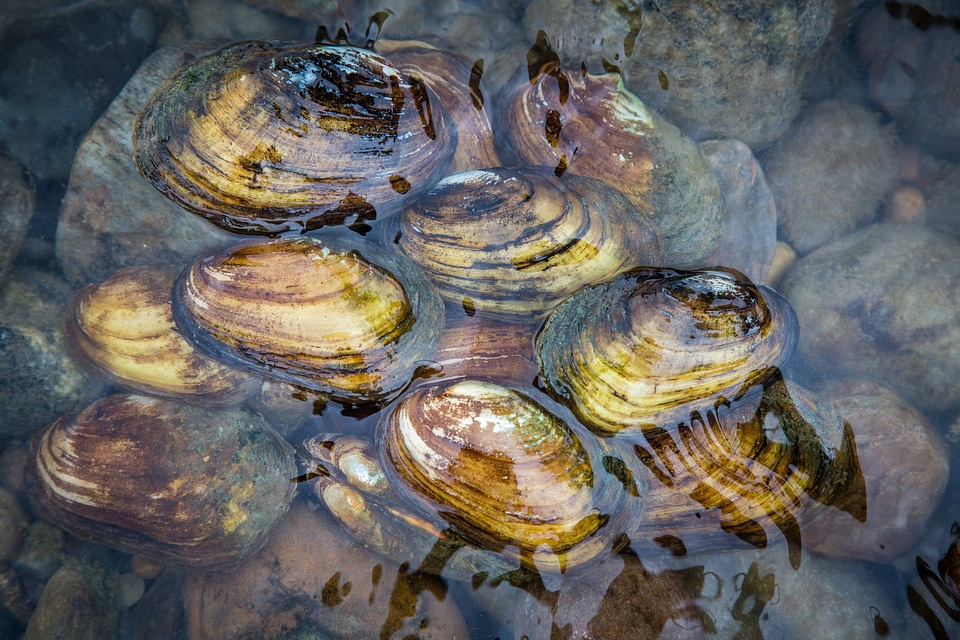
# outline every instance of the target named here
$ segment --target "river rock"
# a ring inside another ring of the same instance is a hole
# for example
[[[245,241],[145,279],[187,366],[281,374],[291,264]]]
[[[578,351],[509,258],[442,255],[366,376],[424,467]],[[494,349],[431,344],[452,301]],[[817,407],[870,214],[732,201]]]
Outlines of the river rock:
[[[188,634],[193,638],[250,638],[331,637],[347,639],[376,638],[400,638],[445,639],[469,637],[462,615],[440,581],[383,559],[347,537],[327,513],[314,512],[303,504],[295,504],[271,533],[267,546],[236,569],[212,573],[193,573],[187,578],[186,597]]]
[[[62,321],[72,288],[56,276],[34,269],[24,268],[14,270],[0,291],[0,406],[5,407],[0,422],[0,441],[29,438],[33,433],[64,413],[78,411],[105,391],[106,386],[88,373],[69,356],[66,349]]]
[[[857,30],[857,48],[862,62],[867,68],[871,96],[896,122],[897,130],[903,139],[934,155],[960,160],[960,60],[956,54],[960,21],[955,0],[930,0],[922,3],[888,2],[871,10],[861,20]]]
[[[56,237],[57,256],[68,280],[76,285],[106,280],[117,269],[128,266],[174,266],[188,261],[196,255],[236,242],[236,237],[173,204],[139,174],[133,160],[131,133],[134,119],[158,84],[167,76],[212,46],[195,43],[189,43],[159,49],[146,60],[84,138],[75,158],[66,194],[63,201]]]
[[[944,493],[949,473],[948,453],[944,443],[929,421],[888,388],[874,383],[849,379],[825,382],[817,387],[820,397],[833,404],[853,430],[867,494],[867,520],[861,523],[839,508],[829,510],[803,530],[803,543],[813,552],[835,557],[862,558],[876,562],[889,562],[912,548],[922,535],[925,525]]]
[[[875,223],[798,259],[779,286],[797,312],[800,325],[800,338],[794,361],[798,373],[808,378],[853,376],[885,383],[922,411],[960,409],[960,302],[956,288],[960,277],[960,241],[927,227],[894,223]]]
[[[618,640],[624,638],[639,640],[698,638],[713,625],[703,610],[692,601],[702,596],[705,581],[701,568],[655,571],[647,568],[639,557],[629,552],[612,558],[587,575],[575,580],[567,581],[559,591],[551,592],[541,585],[530,589],[517,600],[515,615],[514,639],[527,638],[531,640]]]
[[[83,572],[65,565],[53,575],[47,583],[28,625],[24,640],[48,640],[58,638],[69,638],[73,640],[101,640],[115,637],[118,629],[118,617],[115,596],[104,583],[105,579],[101,572]]]
[[[160,15],[154,5],[134,0],[90,0],[83,2],[60,2],[57,6],[11,22],[0,31],[0,140],[5,141],[10,153],[29,169],[38,181],[63,182],[69,173],[71,160],[84,134],[152,48]],[[42,9],[43,0],[32,7]],[[10,8],[4,3],[4,15]]]
[[[738,269],[756,283],[764,283],[774,258],[777,242],[777,213],[773,197],[767,185],[764,173],[749,147],[739,140],[717,140],[702,143],[700,147],[707,163],[718,177],[725,199],[727,214],[723,222],[723,230],[719,249],[705,261],[705,265],[721,265]]]
[[[766,146],[783,133],[800,110],[803,78],[831,29],[835,11],[833,0],[798,1],[752,0],[745,2],[699,2],[691,0],[663,3],[581,2],[574,0],[533,0],[524,14],[523,27],[531,43],[541,29],[560,56],[577,64],[583,59],[591,72],[612,64],[621,68],[626,87],[694,139],[737,138],[756,149]]]
[[[787,241],[801,256],[875,219],[886,196],[894,187],[897,176],[897,141],[891,128],[880,126],[878,114],[856,104],[838,101],[825,101],[808,107],[787,133],[762,157],[767,177],[776,202],[780,240]]]
[[[906,615],[897,591],[889,586],[898,584],[897,574],[891,567],[879,567],[860,562],[823,558],[804,553],[799,568],[793,569],[782,546],[763,550],[738,552],[686,559],[682,566],[695,567],[712,578],[713,589],[705,589],[704,596],[693,601],[709,616],[714,626],[711,632],[694,637],[725,638],[776,638],[780,640],[875,640],[879,637],[906,638]]]
[[[0,284],[2,284],[10,270],[26,235],[30,220],[35,210],[35,189],[32,178],[17,161],[6,155],[0,154],[0,237],[4,238],[0,246]]]

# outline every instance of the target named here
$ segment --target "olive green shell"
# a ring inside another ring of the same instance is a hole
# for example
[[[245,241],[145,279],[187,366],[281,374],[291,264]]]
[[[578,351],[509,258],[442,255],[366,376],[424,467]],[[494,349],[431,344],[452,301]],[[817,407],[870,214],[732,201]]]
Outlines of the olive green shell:
[[[541,380],[548,392],[570,407],[583,423],[599,434],[610,435],[625,431],[641,432],[665,420],[665,412],[687,411],[699,401],[729,398],[785,364],[796,345],[798,330],[796,315],[784,298],[771,289],[750,283],[743,275],[719,270],[696,271],[650,268],[632,269],[607,282],[585,288],[557,307],[537,336],[537,355]]]

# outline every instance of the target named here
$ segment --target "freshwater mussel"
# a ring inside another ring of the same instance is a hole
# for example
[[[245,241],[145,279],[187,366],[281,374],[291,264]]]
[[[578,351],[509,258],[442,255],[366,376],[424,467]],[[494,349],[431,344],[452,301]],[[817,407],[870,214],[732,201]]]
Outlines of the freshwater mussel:
[[[376,441],[325,433],[306,440],[307,480],[349,532],[384,554],[406,562],[414,545],[428,556],[418,568],[463,578],[522,570],[547,574],[579,574],[626,546],[701,550],[765,544],[776,530],[796,548],[803,523],[842,496],[855,512],[859,475],[852,435],[840,418],[779,374],[796,343],[796,316],[780,296],[725,270],[678,271],[659,264],[695,265],[715,250],[723,214],[722,195],[695,147],[614,82],[546,67],[504,101],[510,159],[527,168],[461,166],[498,160],[483,136],[445,181],[456,140],[476,125],[449,116],[428,85],[441,76],[400,46],[396,64],[368,51],[342,47],[241,43],[200,58],[161,85],[135,126],[138,167],[162,193],[234,232],[281,234],[403,209],[376,243],[348,231],[250,241],[194,260],[173,285],[172,310],[179,332],[203,353],[232,366],[324,395],[345,405],[370,404],[380,411]],[[36,502],[55,501],[50,445],[39,439],[31,479]],[[633,189],[626,196],[586,175],[604,163],[617,170],[609,181]],[[288,504],[294,472],[284,460],[274,466],[286,475],[278,505]],[[182,484],[214,474],[216,465],[205,461],[200,470],[182,470]],[[353,161],[372,169],[372,179],[354,173]],[[480,211],[488,203],[513,207],[505,213]],[[197,124],[196,137],[181,137],[187,124]],[[333,143],[320,152],[311,147],[318,138]],[[321,174],[332,158],[348,162]],[[237,135],[212,125],[237,124]],[[336,97],[332,106],[319,107],[320,97]],[[600,105],[600,115],[587,115],[587,104]],[[108,484],[115,475],[81,481]],[[46,513],[67,520],[67,508]],[[466,316],[444,320],[459,306]],[[233,91],[255,87],[248,99]],[[278,98],[271,87],[294,92]],[[550,313],[535,340],[537,322]]]
[[[458,378],[421,386],[407,393],[380,415],[376,449],[350,436],[324,436],[306,441],[306,448],[324,470],[316,491],[353,534],[375,531],[379,535],[363,537],[382,551],[409,561],[411,537],[427,535],[428,545],[444,539],[499,554],[500,558],[457,560],[449,567],[427,564],[432,569],[453,572],[454,577],[518,566],[548,574],[577,573],[625,545],[639,520],[642,498],[631,481],[612,472],[605,445],[542,398],[540,403],[527,393],[491,382]]]
[[[135,122],[133,140],[138,169],[163,193],[182,206],[228,230],[246,233],[271,233],[307,230],[346,221],[361,222],[385,214],[419,195],[445,174],[456,147],[456,130],[447,123],[443,106],[416,76],[406,75],[373,51],[354,47],[241,41],[194,60],[162,83]]]
[[[201,354],[175,329],[171,301],[171,290],[177,274],[172,270],[144,267],[131,267],[119,271],[102,283],[85,287],[71,301],[65,322],[65,333],[68,345],[79,360],[95,373],[119,387],[147,394],[184,398],[193,403],[230,405],[248,395],[256,381],[254,377]]]
[[[717,397],[731,398],[787,363],[797,342],[797,317],[785,299],[771,289],[753,284],[736,272],[721,269],[690,271],[640,266],[606,282],[582,289],[556,309],[537,336],[537,355],[543,383],[550,393],[570,406],[577,416],[598,434],[609,435],[625,431],[641,431],[662,421],[666,412],[676,409],[684,415],[692,402],[708,402]]]
[[[550,61],[541,66],[530,68],[529,79],[518,77],[502,99],[497,115],[503,135],[497,138],[504,158],[515,163],[550,166],[558,176],[570,173],[598,178],[623,191],[642,215],[648,216],[663,236],[667,264],[679,267],[698,267],[718,247],[725,213],[724,200],[717,177],[710,171],[697,145],[626,89],[617,73],[596,76],[578,71],[571,72],[558,63]]]
[[[527,321],[545,316],[557,303],[586,285],[605,280],[636,264],[661,264],[664,256],[660,234],[621,192],[596,179],[574,175],[558,177],[547,167],[500,168],[451,173],[400,215],[399,229],[395,236],[400,249],[418,265],[436,285],[444,299],[456,305],[461,304],[482,315],[515,321]]]
[[[249,241],[219,253],[198,259],[182,273],[173,290],[174,315],[180,327],[202,351],[224,362],[321,393],[345,404],[376,403],[393,397],[409,382],[415,371],[435,347],[443,324],[444,308],[438,295],[417,269],[400,255],[390,254],[357,237],[348,243],[336,238],[298,237]]]
[[[210,567],[234,564],[261,546],[271,526],[286,512],[295,491],[289,479],[295,471],[293,449],[260,417],[241,408],[211,409],[166,399],[129,394],[114,394],[100,399],[75,416],[64,416],[34,436],[25,480],[33,508],[46,519],[78,536],[182,567]]]

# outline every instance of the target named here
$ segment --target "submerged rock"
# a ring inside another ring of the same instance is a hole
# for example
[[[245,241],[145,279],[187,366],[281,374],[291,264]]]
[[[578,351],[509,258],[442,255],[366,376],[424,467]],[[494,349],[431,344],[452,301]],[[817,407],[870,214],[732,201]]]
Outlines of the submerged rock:
[[[874,220],[886,195],[894,186],[897,175],[897,141],[891,129],[880,125],[878,114],[856,104],[838,101],[825,101],[807,108],[787,133],[763,157],[764,166],[777,206],[780,240],[787,241],[801,256]]]
[[[813,379],[826,376],[851,376],[878,381],[890,386],[920,410],[955,410],[960,408],[960,348],[960,298],[957,294],[957,283],[960,278],[960,244],[956,239],[924,226],[879,222],[844,237],[798,260],[779,286],[796,311],[800,322],[800,338],[794,362],[800,374]]]

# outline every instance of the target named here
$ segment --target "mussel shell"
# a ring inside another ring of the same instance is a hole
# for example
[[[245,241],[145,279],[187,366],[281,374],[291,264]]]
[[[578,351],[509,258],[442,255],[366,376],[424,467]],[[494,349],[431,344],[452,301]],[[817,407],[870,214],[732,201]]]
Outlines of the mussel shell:
[[[35,436],[24,477],[33,508],[44,518],[80,537],[187,568],[229,565],[258,549],[272,525],[288,508],[296,486],[289,481],[296,473],[293,449],[259,417],[242,409],[216,410],[179,403],[173,400],[118,393],[98,400],[78,415],[62,417]]]
[[[683,268],[698,267],[719,245],[725,206],[719,181],[707,164],[696,144],[671,124],[645,106],[640,99],[625,88],[617,75],[595,76],[577,71],[569,73],[552,62],[529,78],[515,77],[514,88],[503,97],[495,129],[501,154],[508,163],[550,166],[557,175],[576,174],[601,179],[627,194],[641,215],[648,216],[663,237],[667,264]]]
[[[519,564],[491,551],[473,546],[451,532],[447,524],[432,514],[419,513],[390,484],[373,443],[353,435],[325,433],[308,438],[303,442],[308,468],[316,462],[316,470],[300,477],[310,480],[315,494],[348,533],[367,547],[399,563],[408,563],[423,572],[460,580],[469,580],[478,575],[498,576],[515,571]]]
[[[600,443],[522,392],[496,384],[469,379],[448,381],[412,390],[383,413],[377,432],[383,467],[392,485],[414,509],[444,523],[479,547],[497,551],[529,568],[543,572],[560,573],[580,568],[628,541],[632,518],[642,501],[635,486],[605,469],[609,461]]]
[[[215,404],[230,404],[247,395],[259,381],[248,373],[239,371],[200,353],[176,331],[170,297],[176,272],[146,267],[133,267],[120,270],[103,283],[86,287],[76,294],[68,308],[65,323],[65,334],[68,347],[86,367],[115,386],[143,393],[181,398],[188,401]]]
[[[204,352],[224,362],[324,394],[340,402],[355,404],[383,401],[399,392],[436,347],[444,316],[443,303],[428,281],[403,256],[390,254],[355,236],[346,240],[332,235],[326,238],[301,237],[244,242],[226,251],[198,259],[179,277],[173,292],[174,316],[179,327]]]
[[[536,348],[541,380],[549,393],[569,406],[584,424],[599,434],[610,435],[625,431],[643,431],[676,416],[663,415],[671,411],[687,412],[693,403],[732,397],[745,388],[758,383],[788,360],[797,342],[798,326],[796,315],[785,299],[772,289],[750,283],[741,273],[717,270],[687,271],[652,268],[632,269],[607,282],[585,288],[560,305],[548,319],[538,335]]]
[[[471,304],[478,314],[503,319],[525,321],[545,315],[563,299],[586,285],[607,279],[630,266],[663,264],[662,240],[649,222],[637,214],[626,196],[599,180],[573,175],[558,178],[546,167],[502,168],[463,172],[449,175],[400,216],[397,242],[402,251],[419,265],[436,285],[442,297],[456,305]]]
[[[483,380],[520,387],[528,387],[537,379],[538,371],[534,356],[534,339],[540,323],[512,323],[486,318],[467,315],[455,315],[451,310],[447,315],[447,321],[432,359],[432,366],[444,377],[463,377]]]
[[[404,76],[384,58],[368,50],[353,47],[241,41],[194,60],[162,83],[135,121],[133,141],[138,169],[156,188],[182,206],[228,230],[246,233],[274,233],[292,230],[302,231],[354,219],[370,219],[390,212],[423,192],[445,174],[456,145],[456,131],[448,126],[442,106],[421,81]]]
[[[392,41],[380,39],[376,43],[376,50],[387,58],[407,76],[418,78],[431,89],[443,105],[457,132],[456,151],[450,168],[451,172],[502,166],[494,144],[494,135],[489,116],[490,106],[481,82],[483,61],[479,60],[472,65],[451,51],[437,48],[419,41]]]

